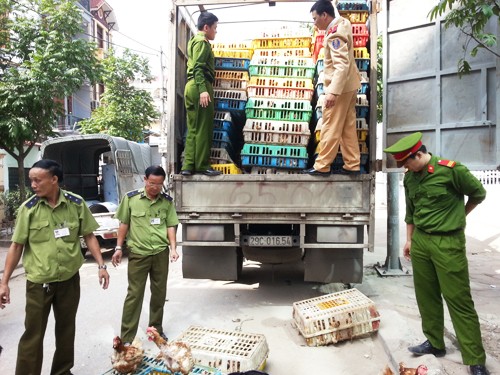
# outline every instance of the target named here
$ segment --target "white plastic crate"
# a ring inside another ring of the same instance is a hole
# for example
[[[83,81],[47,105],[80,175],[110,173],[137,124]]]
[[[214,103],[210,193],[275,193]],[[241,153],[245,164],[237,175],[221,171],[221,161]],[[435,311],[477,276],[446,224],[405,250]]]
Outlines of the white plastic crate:
[[[242,90],[214,90],[214,98],[217,99],[228,99],[245,101],[248,99],[246,91]]]
[[[314,60],[310,57],[306,57],[272,56],[253,56],[250,65],[278,66],[300,67],[307,68],[315,68]]]
[[[261,174],[259,175],[266,174],[278,174],[276,175],[283,174],[287,174],[285,175],[294,174],[302,174],[302,171],[300,170],[286,169],[274,168],[256,167],[252,167],[250,173],[253,174]]]
[[[228,121],[232,121],[231,113],[227,111],[215,111],[214,118],[214,119],[219,120]]]
[[[209,160],[210,164],[232,164],[233,162],[228,152],[225,148],[211,148]]]
[[[244,141],[252,143],[277,144],[282,145],[300,145],[307,146],[309,140],[310,134],[309,126],[307,122],[292,122],[269,120],[251,119],[247,119],[246,123],[243,129]]]
[[[309,48],[284,48],[280,49],[255,49],[254,51],[253,58],[269,56],[274,56],[297,57],[312,57],[311,52]]]
[[[299,331],[305,339],[308,346],[319,346],[351,339],[371,333],[376,332],[380,324],[380,316],[373,302],[355,288],[339,292],[293,303],[293,318]]]
[[[264,335],[199,327],[201,326],[191,326],[176,339],[182,341],[190,345],[195,364],[201,364],[205,366],[219,368],[224,375],[233,372],[239,372],[264,369],[269,352],[268,344]]]
[[[357,95],[356,104],[358,106],[369,106],[369,102],[366,95],[364,94],[359,94]]]
[[[366,119],[364,118],[356,118],[356,128],[359,129],[368,129],[368,124],[367,126]]]

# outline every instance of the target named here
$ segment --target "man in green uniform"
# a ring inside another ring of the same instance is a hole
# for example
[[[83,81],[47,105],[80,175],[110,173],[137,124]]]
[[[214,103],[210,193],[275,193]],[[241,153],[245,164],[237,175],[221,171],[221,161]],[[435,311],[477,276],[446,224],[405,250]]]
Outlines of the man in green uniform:
[[[68,375],[74,364],[75,321],[80,295],[80,285],[79,270],[84,261],[81,251],[79,236],[83,236],[91,253],[98,263],[98,279],[104,290],[108,287],[109,277],[100,250],[99,243],[92,232],[99,227],[81,196],[60,189],[59,184],[62,180],[63,175],[61,167],[54,161],[46,159],[35,163],[29,171],[29,178],[35,195],[21,205],[18,213],[14,232],[6,260],[4,275],[0,285],[0,307],[4,308],[6,303],[10,303],[9,280],[22,255],[27,280],[26,285],[26,306],[25,331],[19,342],[16,369],[16,375],[26,374],[35,375],[41,373],[43,354],[43,340],[51,307],[54,312],[56,346],[50,375]]]
[[[421,143],[422,133],[418,132],[403,138],[383,151],[392,154],[399,168],[403,166],[407,169],[404,179],[406,206],[407,240],[403,250],[404,256],[412,261],[414,283],[417,302],[422,319],[422,330],[428,340],[419,345],[407,348],[416,355],[432,354],[438,357],[445,356],[443,297],[446,302],[459,344],[463,363],[470,366],[472,375],[485,375],[489,373],[485,366],[486,355],[482,343],[479,320],[471,295],[464,231],[466,223],[466,215],[485,199],[486,192],[480,181],[472,175],[466,167],[458,162],[442,159],[427,152],[426,147]],[[466,204],[463,196],[469,197]]]
[[[163,332],[163,311],[166,295],[169,260],[176,261],[179,257],[176,248],[176,227],[179,222],[170,196],[162,192],[163,185],[166,175],[164,168],[157,166],[149,166],[145,172],[145,188],[140,189],[129,192],[124,196],[119,206],[116,216],[120,221],[116,248],[112,260],[114,266],[120,264],[122,256],[122,247],[126,237],[129,250],[128,263],[128,286],[127,295],[124,303],[121,328],[121,335],[122,341],[128,343],[132,342],[137,333],[147,279],[149,274],[151,289],[150,312],[148,326],[154,326],[161,335],[166,338]],[[170,245],[170,255],[168,250]]]
[[[181,174],[188,177],[194,173],[201,173],[208,176],[215,176],[221,173],[211,168],[209,162],[211,146],[213,137],[214,103],[213,83],[215,78],[215,58],[209,40],[214,40],[216,35],[218,18],[211,13],[205,11],[200,14],[197,25],[199,31],[188,43],[187,82],[185,89],[185,105],[187,113],[187,136],[184,151],[184,159]]]

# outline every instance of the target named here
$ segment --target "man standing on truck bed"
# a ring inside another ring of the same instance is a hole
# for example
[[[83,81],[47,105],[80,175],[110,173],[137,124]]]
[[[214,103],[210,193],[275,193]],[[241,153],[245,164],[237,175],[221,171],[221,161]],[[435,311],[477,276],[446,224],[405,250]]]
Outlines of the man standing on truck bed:
[[[466,215],[485,199],[486,192],[480,181],[463,165],[454,161],[442,159],[427,152],[426,147],[421,143],[422,133],[417,132],[403,138],[383,151],[392,154],[399,168],[403,166],[407,169],[404,179],[406,202],[407,241],[403,248],[404,256],[412,261],[415,292],[419,311],[422,318],[422,328],[427,340],[420,345],[409,347],[409,351],[417,355],[432,354],[437,357],[445,356],[443,297],[446,302],[458,341],[464,364],[469,365],[472,375],[485,375],[490,374],[485,367],[486,356],[482,343],[479,320],[471,295],[464,231],[466,223]],[[466,204],[463,196],[469,197]]]
[[[214,97],[213,84],[215,77],[215,58],[209,40],[214,40],[217,32],[218,17],[206,11],[200,14],[197,25],[199,31],[188,43],[187,82],[185,89],[185,105],[187,113],[187,135],[185,144],[183,165],[181,169],[181,175],[190,176],[194,173],[201,173],[208,176],[215,176],[221,173],[211,168],[209,162],[213,136],[214,106]]]
[[[351,23],[341,16],[331,0],[318,0],[310,10],[316,27],[320,30],[327,30],[324,39],[324,79],[325,95],[322,116],[323,125],[320,134],[319,153],[312,168],[302,171],[307,174],[314,175],[327,176],[331,173],[348,174],[360,174],[360,153],[356,128],[356,113],[355,108],[357,96],[357,91],[361,86],[361,78],[354,59],[352,28]],[[338,170],[331,171],[331,166],[338,153],[340,144],[342,148],[343,167]]]
[[[121,263],[122,253],[122,247],[128,233],[127,245],[129,249],[128,264],[128,288],[126,298],[124,302],[121,329],[121,338],[124,343],[132,342],[137,332],[143,301],[146,282],[149,274],[151,294],[149,321],[148,326],[154,326],[161,335],[166,339],[163,329],[163,312],[166,296],[169,260],[176,261],[179,257],[176,248],[176,227],[179,223],[171,197],[162,191],[166,174],[163,168],[159,166],[149,166],[145,172],[145,187],[141,189],[130,191],[123,198],[118,208],[116,215],[120,222],[116,247],[112,259],[112,264],[116,266]]]

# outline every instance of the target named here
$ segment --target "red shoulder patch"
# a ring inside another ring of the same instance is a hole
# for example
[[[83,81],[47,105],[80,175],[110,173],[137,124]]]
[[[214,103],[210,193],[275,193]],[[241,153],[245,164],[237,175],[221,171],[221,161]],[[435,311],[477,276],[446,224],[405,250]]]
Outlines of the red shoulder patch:
[[[328,35],[336,32],[338,27],[338,25],[336,25],[334,26],[329,29],[328,28],[327,35]]]
[[[453,168],[456,164],[456,162],[454,161],[442,159],[440,160],[438,160],[438,165],[445,166],[451,168]]]
[[[428,173],[432,173],[430,174],[434,173],[434,166],[430,164],[428,164],[428,168],[426,169],[428,169]]]

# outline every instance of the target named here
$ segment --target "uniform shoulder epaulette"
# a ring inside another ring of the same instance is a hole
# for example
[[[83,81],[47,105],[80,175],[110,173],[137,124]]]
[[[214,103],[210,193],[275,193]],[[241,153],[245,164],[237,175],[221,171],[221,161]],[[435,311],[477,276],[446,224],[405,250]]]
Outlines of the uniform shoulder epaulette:
[[[171,196],[164,192],[162,192],[161,195],[166,199],[170,201],[173,201],[173,198]]]
[[[128,191],[127,195],[129,198],[137,195],[140,194],[140,190],[134,190],[129,192]]]
[[[455,167],[456,163],[457,162],[449,160],[441,159],[439,160],[438,160],[437,164],[443,166],[447,166],[445,167],[451,168]]]
[[[71,201],[77,204],[81,204],[82,203],[82,199],[68,192],[64,192],[64,196]]]
[[[326,33],[327,35],[332,34],[336,32],[338,28],[338,25],[336,25],[328,29],[327,33]]]
[[[31,208],[40,200],[40,199],[41,198],[36,195],[35,195],[27,201],[25,205],[26,207],[30,209]]]

